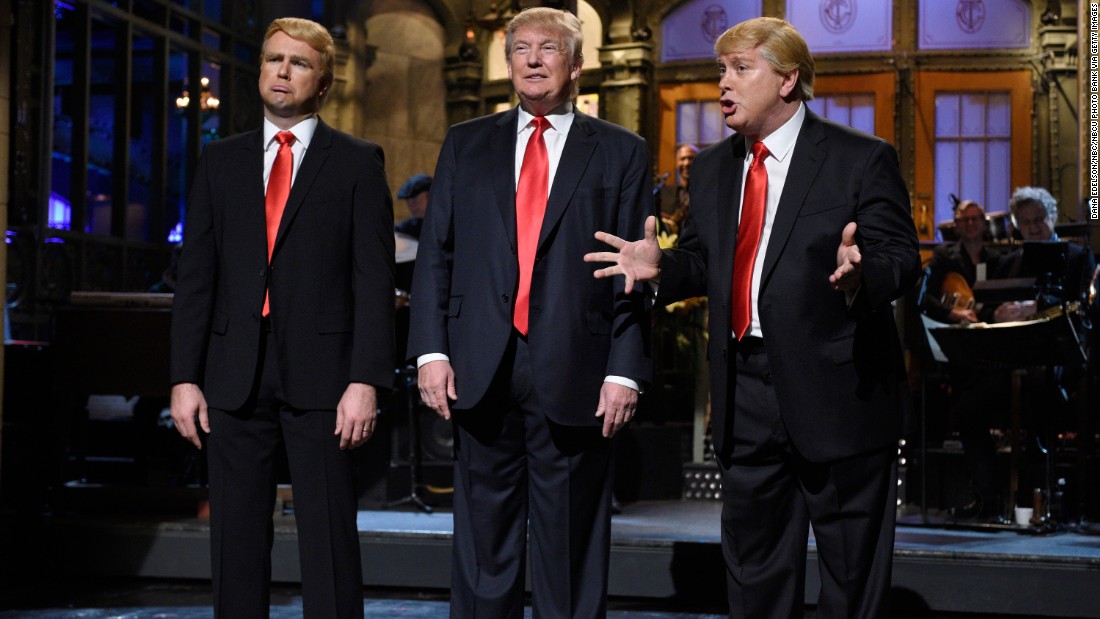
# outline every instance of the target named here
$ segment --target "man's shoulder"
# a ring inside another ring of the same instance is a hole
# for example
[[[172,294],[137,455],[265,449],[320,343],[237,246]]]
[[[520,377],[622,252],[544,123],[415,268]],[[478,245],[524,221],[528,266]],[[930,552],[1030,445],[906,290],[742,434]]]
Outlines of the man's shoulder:
[[[803,129],[811,131],[817,129],[826,137],[831,140],[838,140],[852,146],[874,147],[883,144],[890,144],[882,138],[819,116],[808,114]]]
[[[739,143],[743,142],[744,138],[736,134],[734,134],[701,149],[696,157],[694,166],[698,166],[700,162],[704,162],[704,166],[712,160],[732,152],[739,147]]]
[[[363,138],[356,136],[320,123],[314,135],[314,139],[323,138],[327,134],[330,138],[334,146],[347,148],[371,150],[379,148],[379,145]]]
[[[506,117],[510,115],[514,117],[515,113],[514,108],[513,109],[478,117],[457,123],[450,127],[449,132],[459,134],[483,131],[489,128],[494,127],[505,121]]]
[[[251,130],[212,140],[204,145],[204,149],[210,152],[225,152],[252,146],[254,144],[259,144],[262,139],[262,129]]]
[[[622,126],[606,120],[584,114],[577,112],[574,118],[574,124],[583,127],[587,125],[592,131],[601,134],[601,139],[618,139],[630,142],[640,141],[644,143],[644,139],[636,133]]]

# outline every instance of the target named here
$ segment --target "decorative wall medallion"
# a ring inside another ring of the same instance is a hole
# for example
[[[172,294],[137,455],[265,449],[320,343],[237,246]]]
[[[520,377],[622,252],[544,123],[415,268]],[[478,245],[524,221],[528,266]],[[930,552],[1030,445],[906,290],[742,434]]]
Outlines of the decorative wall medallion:
[[[958,0],[956,7],[956,21],[962,31],[968,34],[973,34],[979,31],[984,24],[986,15],[985,8],[983,0]]]
[[[725,32],[728,27],[728,18],[724,8],[719,5],[710,5],[704,10],[702,22],[700,28],[702,34],[706,41],[713,44],[721,34]]]
[[[857,10],[856,0],[821,0],[819,7],[820,21],[827,31],[836,34],[844,33],[854,24]]]

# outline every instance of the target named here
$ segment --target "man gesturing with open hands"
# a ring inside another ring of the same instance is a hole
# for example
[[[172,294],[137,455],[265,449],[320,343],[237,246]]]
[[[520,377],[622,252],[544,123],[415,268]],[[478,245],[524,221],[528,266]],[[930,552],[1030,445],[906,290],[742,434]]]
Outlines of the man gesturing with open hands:
[[[700,152],[692,168],[691,207],[676,249],[659,250],[651,218],[641,240],[630,242],[606,233],[596,236],[618,251],[589,253],[587,261],[615,263],[596,272],[596,278],[623,276],[629,290],[638,280],[655,283],[657,305],[699,295],[708,295],[712,441],[722,477],[722,536],[731,617],[802,618],[808,529],[812,523],[819,560],[821,589],[816,612],[819,618],[887,617],[896,494],[896,442],[907,389],[891,303],[914,285],[919,271],[917,240],[895,152],[888,143],[819,118],[804,103],[813,97],[814,62],[801,35],[782,19],[757,18],[732,27],[716,42],[720,70],[719,97],[726,122],[737,134]]]

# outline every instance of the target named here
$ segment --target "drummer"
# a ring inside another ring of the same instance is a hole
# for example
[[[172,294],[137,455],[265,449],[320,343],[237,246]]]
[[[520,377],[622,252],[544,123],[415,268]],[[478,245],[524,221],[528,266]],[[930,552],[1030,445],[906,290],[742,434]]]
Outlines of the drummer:
[[[408,179],[397,192],[397,197],[405,201],[411,216],[395,225],[395,232],[405,234],[415,239],[419,238],[425,212],[427,207],[432,180],[431,176],[424,174],[415,174]]]

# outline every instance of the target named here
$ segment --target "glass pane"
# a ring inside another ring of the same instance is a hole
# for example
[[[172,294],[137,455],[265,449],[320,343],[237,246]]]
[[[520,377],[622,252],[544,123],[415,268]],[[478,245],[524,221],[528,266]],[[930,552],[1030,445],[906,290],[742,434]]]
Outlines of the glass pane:
[[[259,62],[260,52],[259,48],[240,41],[235,41],[233,47],[235,56],[238,60],[258,66]]]
[[[1003,137],[1007,138],[1011,136],[1011,101],[1009,92],[991,92],[988,97],[988,105],[986,135],[993,137]]]
[[[202,12],[205,17],[212,20],[219,21],[222,19],[222,0],[202,0]],[[198,0],[192,0],[194,4]]]
[[[958,170],[959,152],[958,143],[953,141],[941,141],[936,143],[935,162],[935,178],[934,183],[935,193],[933,197],[934,207],[934,220],[936,224],[953,219],[953,208],[954,204],[950,197],[951,193],[958,196],[960,191],[958,184]]]
[[[166,163],[167,167],[165,206],[165,228],[171,230],[182,221],[186,206],[188,171],[192,163],[189,159],[187,149],[189,126],[185,111],[179,108],[183,95],[187,90],[187,75],[189,70],[190,58],[186,52],[174,48],[169,51],[169,94],[179,97],[168,118]]]
[[[210,29],[202,29],[202,44],[207,47],[217,50],[220,50],[221,44],[221,36],[216,32]]]
[[[190,36],[191,20],[174,11],[170,14],[169,21],[169,28],[175,32],[182,34],[186,37]]]
[[[172,4],[186,8],[192,9],[197,8],[198,4],[198,0],[171,0]]]
[[[699,142],[699,131],[698,104],[694,101],[681,101],[677,103],[677,143],[695,143]]]
[[[985,176],[987,164],[985,159],[986,143],[982,141],[963,141],[961,148],[961,156],[959,174],[961,191],[958,195],[960,199],[969,199],[984,203],[985,197]]]
[[[87,209],[85,231],[96,234],[109,235],[111,231],[113,181],[112,168],[115,130],[116,97],[119,89],[117,83],[117,34],[113,24],[96,19],[92,21],[91,80],[91,94],[89,104],[88,183]]]
[[[994,140],[988,143],[987,149],[988,153],[986,175],[986,201],[985,206],[987,212],[1007,212],[1010,194],[1011,150],[1009,140]]]
[[[856,129],[871,134],[875,134],[875,110],[874,103],[875,99],[873,94],[860,94],[851,96],[850,114],[851,120],[850,125]]]
[[[961,120],[960,127],[962,136],[985,136],[986,93],[966,93],[961,96]]]
[[[155,0],[133,0],[132,10],[133,14],[137,16],[159,25],[163,25],[165,16],[165,7]]]
[[[720,141],[725,134],[725,122],[724,117],[721,111],[721,104],[717,101],[707,101],[702,103],[698,145],[708,145]]]
[[[154,133],[155,116],[164,112],[154,108],[155,76],[155,51],[153,38],[136,32],[133,43],[131,97],[129,195],[127,210],[125,237],[132,240],[149,240],[148,213],[153,200],[150,194],[150,187],[154,158],[153,149],[157,146]]]
[[[73,83],[73,71],[75,18],[72,5],[57,2],[55,10],[56,25],[53,94],[53,122],[51,160],[51,184],[47,222],[48,227],[68,230],[71,226],[72,190],[71,184],[73,115],[77,103]]]
[[[935,135],[938,137],[952,137],[960,135],[958,124],[959,124],[959,96],[952,93],[937,93],[935,103],[936,114],[935,123]]]

